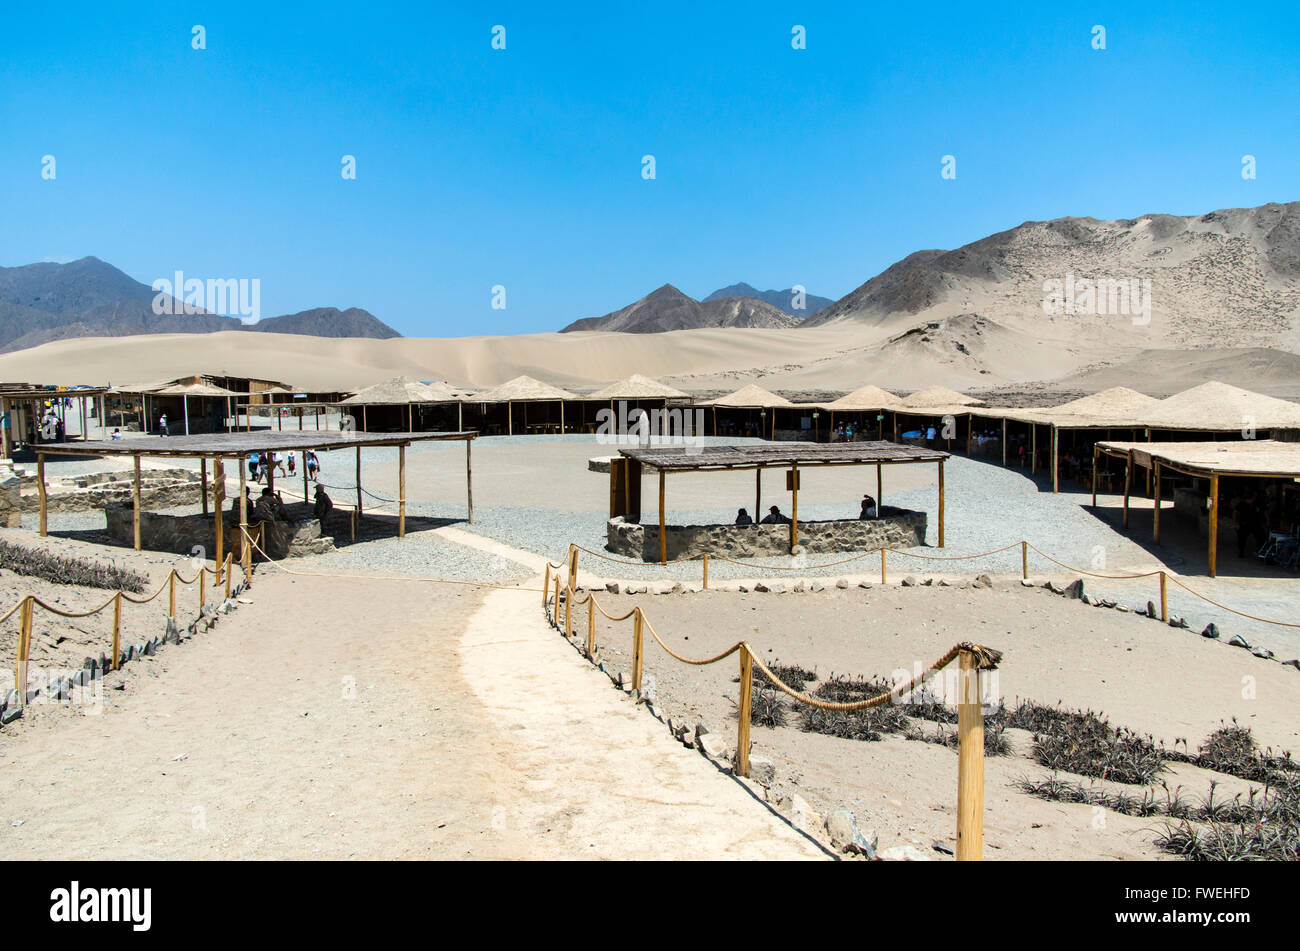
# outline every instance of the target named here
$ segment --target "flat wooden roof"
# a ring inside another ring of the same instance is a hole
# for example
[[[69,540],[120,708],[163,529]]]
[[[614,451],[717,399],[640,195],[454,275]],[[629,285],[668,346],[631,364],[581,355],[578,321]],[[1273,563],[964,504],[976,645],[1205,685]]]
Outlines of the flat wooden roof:
[[[57,390],[36,388],[30,389],[0,390],[0,397],[8,400],[27,401],[39,399],[74,398],[86,398],[99,396],[109,392],[109,387],[88,387],[86,388]]]
[[[1113,456],[1126,456],[1131,450],[1136,464],[1149,469],[1157,459],[1162,465],[1200,477],[1207,477],[1213,474],[1286,478],[1300,477],[1300,443],[1271,440],[1227,440],[1221,441],[1149,443],[1102,441],[1097,444],[1103,452]]]
[[[477,438],[477,431],[376,433],[327,431],[297,432],[267,431],[151,438],[147,441],[137,439],[82,441],[63,443],[45,443],[30,447],[38,454],[181,457],[233,457],[265,452],[319,450],[359,447],[386,447],[408,445],[414,442],[459,440],[468,441]]]
[[[939,462],[950,457],[946,452],[885,441],[863,441],[840,443],[776,443],[768,445],[728,446],[724,445],[658,447],[619,449],[622,455],[653,469],[685,471],[766,468],[787,468],[799,466],[890,464]]]

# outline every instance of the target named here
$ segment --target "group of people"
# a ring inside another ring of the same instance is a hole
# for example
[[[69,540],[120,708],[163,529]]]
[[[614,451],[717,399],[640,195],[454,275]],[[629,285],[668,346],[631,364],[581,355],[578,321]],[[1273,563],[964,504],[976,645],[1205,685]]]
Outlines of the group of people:
[[[289,521],[288,509],[280,492],[267,487],[263,488],[257,500],[253,500],[250,489],[246,486],[244,500],[249,526],[256,525],[263,522],[280,522]],[[314,491],[313,516],[321,521],[322,525],[333,509],[333,503],[322,485],[316,484]],[[238,515],[240,501],[237,495],[232,502],[232,511]]]
[[[831,433],[831,442],[853,441],[857,438],[859,431],[858,425],[854,420],[847,423],[842,421],[837,423]]]
[[[876,500],[868,494],[863,496],[860,508],[858,520],[877,519],[879,510]],[[782,513],[777,505],[772,505],[766,515],[761,518],[759,524],[789,524],[792,520]],[[734,522],[735,526],[748,526],[754,524],[753,520],[745,508],[740,508]]]
[[[250,454],[248,462],[250,478],[255,482],[261,482],[263,476],[278,471],[280,475],[294,476],[296,472],[297,460],[294,452],[290,451],[286,456],[278,452]],[[308,450],[303,453],[303,460],[308,478],[314,482],[318,480],[320,466],[318,458],[315,452]]]

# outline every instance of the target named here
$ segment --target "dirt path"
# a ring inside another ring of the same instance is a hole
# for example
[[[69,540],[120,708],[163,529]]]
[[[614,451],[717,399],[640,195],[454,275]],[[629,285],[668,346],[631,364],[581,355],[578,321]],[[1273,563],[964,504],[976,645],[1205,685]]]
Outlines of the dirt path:
[[[817,851],[697,755],[671,744],[665,731],[597,678],[543,623],[532,593],[498,592],[488,596],[469,586],[286,576],[265,569],[248,595],[253,600],[209,632],[128,667],[123,690],[106,689],[102,714],[39,708],[0,735],[0,854],[14,858],[454,858],[816,856]]]

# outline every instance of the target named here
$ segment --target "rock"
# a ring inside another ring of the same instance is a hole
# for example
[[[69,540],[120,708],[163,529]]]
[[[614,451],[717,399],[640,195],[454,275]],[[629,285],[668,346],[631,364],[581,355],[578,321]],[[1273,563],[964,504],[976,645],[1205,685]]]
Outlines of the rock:
[[[993,579],[987,573],[978,575],[972,584],[972,588],[989,589],[993,588]]]
[[[943,578],[940,578],[937,582],[937,586],[946,587],[951,587],[950,582]]]
[[[797,794],[793,794],[786,800],[786,804],[789,809],[791,821],[796,829],[802,832],[811,832],[823,827],[823,821],[819,814],[810,806],[804,798]]]
[[[105,653],[101,652],[98,661],[98,665],[100,669],[107,669],[110,665],[109,660]]]
[[[1231,646],[1250,649],[1251,645],[1241,635],[1234,635],[1227,643]]]
[[[679,582],[674,582],[670,588],[671,593],[681,593],[683,590],[683,585]]]
[[[813,582],[809,587],[809,591],[814,593],[821,592],[825,590],[825,586],[818,582]]]
[[[805,585],[803,581],[798,581],[793,585],[792,591],[798,593],[802,593],[805,589]]]
[[[617,581],[606,582],[605,588],[607,592],[614,594],[620,594],[620,585]]]
[[[931,861],[930,857],[912,845],[903,845],[895,846],[879,851],[876,856],[882,861]]]
[[[152,639],[143,645],[142,653],[146,656],[152,656],[156,654],[156,647],[155,643]]]
[[[696,743],[698,750],[712,759],[725,761],[729,752],[726,742],[721,736],[712,733],[697,736]]]
[[[932,586],[934,582],[933,578],[928,576],[921,579],[921,586]]]
[[[737,591],[740,593],[748,593],[749,589],[746,585],[738,584],[737,587]]]
[[[825,827],[834,848],[845,853],[864,855],[868,858],[875,857],[877,841],[875,834],[865,835],[859,830],[854,813],[846,809],[841,809],[834,812],[827,818]]]
[[[1115,608],[1119,613],[1130,613],[1130,608],[1126,605],[1116,603]]]
[[[767,757],[751,755],[749,759],[749,778],[758,783],[767,786],[772,784],[775,779],[775,769],[773,761]]]
[[[907,575],[902,579],[901,584],[904,587],[912,587],[918,585],[918,579],[913,575]]]
[[[0,712],[0,725],[6,725],[23,716],[23,706],[7,706],[4,710]]]
[[[754,585],[754,592],[767,593],[772,589],[765,583],[759,582]]]
[[[1062,591],[1063,595],[1068,599],[1080,600],[1084,598],[1084,583],[1082,578],[1075,580]]]
[[[1181,629],[1187,629],[1189,626],[1187,622],[1183,617],[1171,616],[1169,622],[1169,626]]]
[[[844,578],[840,578],[835,581],[835,586],[837,589],[844,590],[849,588],[849,582]]]
[[[1148,600],[1146,607],[1146,616],[1150,618],[1155,618],[1158,616],[1154,602]]]
[[[19,695],[17,689],[10,689],[6,694],[2,705],[0,709],[5,709],[20,706],[19,699]]]
[[[1049,580],[1045,586],[1052,594],[1063,595],[1065,589],[1059,586],[1052,581]]]
[[[861,589],[871,589],[874,585],[870,582],[865,580],[858,583],[858,587]]]
[[[1283,665],[1290,666],[1300,671],[1300,659],[1289,659],[1281,662]]]
[[[948,855],[954,855],[954,850],[945,843],[941,841],[935,841],[932,845],[933,850]]]
[[[709,735],[711,732],[706,723],[702,720],[696,723],[694,733],[697,738],[705,735]]]
[[[1216,624],[1211,621],[1202,631],[1200,636],[1207,638],[1218,639],[1220,636],[1220,632]]]
[[[1118,602],[1112,599],[1102,598],[1100,601],[1103,607],[1112,609],[1117,608]]]
[[[1261,648],[1256,648],[1251,651],[1254,656],[1264,659],[1273,659],[1275,655],[1273,651],[1270,649],[1259,647]]]
[[[1035,586],[1035,582],[1030,579],[1022,578],[1020,582],[1023,587],[1031,588]]]

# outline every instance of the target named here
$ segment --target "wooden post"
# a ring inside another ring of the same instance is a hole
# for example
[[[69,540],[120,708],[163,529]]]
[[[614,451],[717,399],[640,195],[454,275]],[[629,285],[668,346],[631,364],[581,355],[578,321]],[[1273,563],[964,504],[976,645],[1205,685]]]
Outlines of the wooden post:
[[[215,457],[213,465],[213,507],[215,514],[215,556],[214,561],[217,567],[216,580],[219,584],[222,579],[222,570],[224,566],[224,528],[223,511],[225,478],[224,473],[224,460],[220,457]]]
[[[572,638],[572,601],[574,590],[572,586],[568,586],[565,590],[565,634],[566,638]]]
[[[114,613],[112,637],[112,670],[118,670],[120,665],[120,637],[122,596],[120,592],[115,595],[114,602]]]
[[[133,456],[133,513],[134,549],[138,551],[142,549],[141,530],[141,456],[136,452]]]
[[[742,643],[739,651],[740,659],[740,676],[737,747],[735,757],[735,771],[738,776],[749,777],[749,755],[752,696],[752,657],[747,643]]]
[[[592,660],[594,653],[595,629],[595,598],[589,595],[588,602],[589,609],[588,614],[586,657]]]
[[[472,440],[466,438],[465,442],[466,448],[466,468],[467,490],[468,523],[473,524],[472,470],[471,459],[471,448]]]
[[[225,598],[229,600],[231,593],[231,579],[232,555],[228,551],[223,562],[224,583],[225,587],[224,594]]]
[[[308,468],[306,464],[305,455],[305,451],[299,460],[301,464],[303,482],[304,502],[310,502],[309,489]]]
[[[1125,467],[1124,499],[1123,514],[1123,527],[1127,529],[1129,525],[1130,503],[1132,476],[1134,461],[1134,455],[1131,449],[1126,456]]]
[[[958,861],[979,861],[982,857],[982,819],[984,788],[984,723],[980,692],[980,680],[975,653],[962,650],[959,655],[960,700],[958,714],[959,763],[958,768],[957,840],[956,857]]]
[[[199,593],[200,612],[206,602],[206,576],[207,572],[206,565],[201,563],[198,569]]]
[[[1059,485],[1058,468],[1058,431],[1054,422],[1051,426],[1051,449],[1052,471],[1052,479],[1053,493],[1058,492]]]
[[[791,554],[794,554],[798,544],[798,514],[797,507],[799,471],[796,464],[792,464],[790,475],[792,498],[792,511],[790,537]]]
[[[762,467],[758,466],[755,470],[756,474],[756,486],[755,509],[753,516],[753,522],[756,526],[761,518],[761,479]]]
[[[513,435],[513,414],[512,410],[513,406],[513,401],[508,401],[507,405],[508,409],[508,435]]]
[[[548,599],[551,579],[551,568],[548,560],[546,564],[544,583],[542,587],[542,606],[544,610]]]
[[[251,571],[251,540],[248,534],[248,520],[246,485],[246,474],[247,470],[246,457],[241,455],[237,457],[237,461],[239,469],[239,513],[241,562],[246,578]]]
[[[944,460],[940,459],[937,464],[938,468],[938,490],[939,494],[937,538],[938,547],[942,548],[945,544],[945,492],[944,469]]]
[[[641,689],[642,681],[643,649],[643,634],[644,618],[642,610],[639,606],[635,609],[634,618],[633,673],[632,671],[633,689],[639,694]]]
[[[1095,510],[1097,506],[1097,482],[1098,468],[1099,448],[1095,443],[1093,449],[1092,483],[1091,487],[1092,491],[1092,506]]]
[[[569,555],[569,580],[568,584],[571,589],[576,588],[577,584],[577,576],[578,550],[576,545],[571,545]]]
[[[1160,609],[1162,621],[1168,622],[1167,585],[1167,573],[1162,569],[1159,574]]]
[[[1154,478],[1153,493],[1153,540],[1159,543],[1161,495],[1160,462],[1153,459]]]
[[[401,539],[405,534],[406,506],[405,489],[405,445],[399,445],[399,529],[398,534]]]
[[[355,473],[356,489],[356,512],[359,519],[362,513],[361,448],[358,444],[356,448]]]
[[[206,457],[200,457],[201,473],[201,512],[206,517],[209,513],[208,487],[207,472],[207,461]]]
[[[174,568],[170,572],[168,577],[169,597],[169,617],[174,618],[176,610],[175,599],[175,588],[176,572]]]
[[[1037,451],[1036,444],[1037,423],[1030,423],[1031,433],[1031,474],[1036,474],[1036,455]]]
[[[363,415],[363,431],[368,433],[368,427],[366,405],[364,404],[362,405]]]
[[[666,564],[666,533],[664,508],[665,504],[665,469],[659,468],[659,500],[658,504],[659,536],[661,563]]]
[[[881,547],[880,551],[881,563],[881,581],[882,585],[886,583],[887,574],[886,573],[886,548]]]
[[[559,628],[559,611],[561,588],[559,571],[556,571],[554,578],[554,593],[552,614],[554,623],[557,629]]]
[[[704,552],[702,557],[703,567],[703,587],[706,591],[708,588],[708,576],[709,556],[709,552]]]
[[[43,453],[37,453],[37,483],[39,499],[39,535],[44,538],[47,534],[47,493],[45,479],[45,457]],[[137,529],[136,547],[139,547],[138,531]]]
[[[1021,540],[1022,560],[1022,580],[1028,580],[1029,576],[1028,571],[1028,544],[1026,540]]]
[[[1208,573],[1210,577],[1216,577],[1219,510],[1219,476],[1215,474],[1210,476],[1210,497],[1208,533]]]
[[[1005,468],[1007,462],[1007,420],[1005,415],[1002,420],[1002,432],[1001,441],[1002,463]]]
[[[877,490],[876,505],[878,517],[883,517],[883,513],[880,508],[883,504],[883,483],[882,464],[877,463]]]
[[[19,613],[19,622],[20,626],[15,664],[14,687],[18,695],[18,705],[25,708],[28,681],[27,672],[29,662],[33,609],[33,601],[30,595],[23,600]]]

